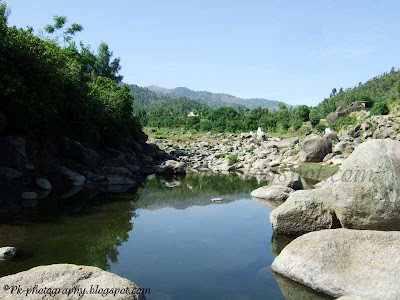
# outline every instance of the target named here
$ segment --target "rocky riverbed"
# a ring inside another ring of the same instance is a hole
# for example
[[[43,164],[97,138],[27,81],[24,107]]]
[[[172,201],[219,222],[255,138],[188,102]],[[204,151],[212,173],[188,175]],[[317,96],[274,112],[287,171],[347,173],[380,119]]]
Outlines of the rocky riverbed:
[[[358,123],[345,128],[338,133],[328,130],[323,134],[311,133],[302,137],[281,138],[268,136],[263,131],[235,134],[203,134],[194,139],[180,136],[169,138],[155,136],[150,138],[143,134],[139,142],[132,140],[123,147],[94,150],[66,137],[56,137],[39,140],[28,137],[0,137],[0,215],[9,217],[18,214],[27,206],[35,206],[38,202],[55,195],[62,200],[71,198],[83,191],[91,198],[100,192],[122,192],[136,186],[141,179],[150,174],[167,175],[183,175],[189,172],[235,172],[244,176],[252,176],[268,181],[269,185],[253,191],[251,196],[273,202],[275,208],[271,214],[271,223],[276,233],[294,236],[304,235],[305,242],[298,246],[297,238],[284,249],[273,264],[273,270],[291,279],[333,296],[356,296],[366,299],[399,299],[400,291],[386,286],[374,294],[374,290],[365,288],[360,282],[368,282],[372,278],[359,275],[364,272],[360,267],[366,263],[352,257],[359,254],[348,247],[362,237],[365,244],[366,256],[374,260],[370,267],[382,273],[391,282],[397,280],[392,267],[398,263],[394,254],[383,260],[378,252],[385,256],[383,249],[397,249],[392,237],[379,231],[400,230],[399,203],[400,186],[397,179],[400,174],[400,125],[398,121],[384,116],[370,116],[365,112],[359,112],[357,117]],[[310,249],[317,251],[313,244],[314,239],[322,247],[337,247],[342,252],[328,251],[311,256],[305,260],[312,266],[318,266],[325,261],[340,261],[342,253],[349,259],[345,266],[353,264],[347,271],[358,279],[347,289],[327,284],[326,276],[336,282],[347,279],[337,266],[326,272],[301,263]],[[0,254],[3,260],[12,259],[18,250],[9,246]],[[308,185],[301,177],[309,176],[310,171],[317,181],[330,177],[315,185]],[[312,235],[314,231],[319,231],[319,235]],[[291,269],[296,262],[298,267]]]

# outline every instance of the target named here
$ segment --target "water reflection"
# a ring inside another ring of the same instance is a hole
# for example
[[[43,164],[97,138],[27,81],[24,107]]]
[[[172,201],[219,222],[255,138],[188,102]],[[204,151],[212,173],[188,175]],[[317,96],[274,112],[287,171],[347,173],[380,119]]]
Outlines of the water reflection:
[[[16,273],[38,265],[57,263],[70,263],[96,266],[127,278],[144,287],[150,287],[153,291],[147,300],[164,299],[269,299],[280,300],[307,299],[319,300],[328,298],[305,298],[313,293],[304,287],[300,290],[290,282],[275,278],[270,268],[273,259],[292,239],[273,234],[269,219],[272,204],[250,200],[249,192],[266,183],[253,178],[242,180],[238,175],[212,175],[190,174],[183,178],[165,178],[151,177],[137,190],[115,194],[102,194],[96,189],[82,189],[68,199],[55,199],[40,201],[38,206],[24,209],[24,214],[0,226],[0,245],[16,246],[23,254],[16,259],[0,264],[0,276]],[[213,197],[220,197],[225,200],[221,203],[211,203]]]

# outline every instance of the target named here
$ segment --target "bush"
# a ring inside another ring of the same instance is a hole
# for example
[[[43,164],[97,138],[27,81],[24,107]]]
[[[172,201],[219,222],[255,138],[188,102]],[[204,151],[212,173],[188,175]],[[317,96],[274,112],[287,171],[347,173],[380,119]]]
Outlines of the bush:
[[[371,110],[371,113],[374,115],[387,115],[389,113],[389,109],[387,104],[386,103],[386,102],[381,101],[379,102],[375,102]]]
[[[338,131],[343,127],[347,128],[348,125],[355,125],[357,121],[356,117],[352,116],[353,117],[347,116],[349,117],[343,117],[338,119],[334,122],[329,124],[329,127],[335,130],[336,131]]]
[[[235,155],[230,155],[228,158],[228,164],[231,165],[232,165],[238,162],[238,157]]]
[[[309,114],[309,119],[312,126],[313,127],[315,127],[319,122],[321,118],[319,113],[316,108],[312,109],[311,110]]]
[[[326,125],[319,123],[316,125],[315,125],[314,129],[318,131],[319,132],[323,132],[327,127]]]

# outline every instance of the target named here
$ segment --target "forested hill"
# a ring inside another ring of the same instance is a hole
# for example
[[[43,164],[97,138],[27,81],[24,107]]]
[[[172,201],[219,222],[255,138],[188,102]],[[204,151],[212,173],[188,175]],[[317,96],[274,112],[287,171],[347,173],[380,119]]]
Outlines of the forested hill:
[[[364,83],[360,82],[357,86],[343,90],[343,88],[333,89],[330,97],[325,99],[316,107],[321,117],[324,117],[331,112],[335,111],[336,107],[342,106],[345,108],[355,101],[366,101],[371,107],[373,103],[385,102],[383,103],[389,104],[400,99],[400,71],[392,68],[390,72],[382,74],[371,79]]]
[[[166,95],[172,98],[185,96],[185,97],[198,100],[205,104],[209,107],[214,109],[226,106],[235,108],[239,106],[243,106],[246,108],[253,109],[259,107],[263,108],[267,108],[270,110],[279,110],[279,104],[284,102],[259,98],[253,98],[247,99],[238,97],[223,93],[214,93],[206,91],[194,91],[188,88],[184,87],[179,87],[172,89],[168,89],[153,85],[148,87],[149,90],[161,95]]]
[[[131,84],[129,87],[134,98],[134,111],[145,110],[143,111],[151,112],[149,111],[163,110],[171,112],[185,112],[186,114],[191,111],[199,111],[205,109],[207,106],[195,100],[180,96],[180,97],[171,98],[171,97],[153,92],[146,88]]]

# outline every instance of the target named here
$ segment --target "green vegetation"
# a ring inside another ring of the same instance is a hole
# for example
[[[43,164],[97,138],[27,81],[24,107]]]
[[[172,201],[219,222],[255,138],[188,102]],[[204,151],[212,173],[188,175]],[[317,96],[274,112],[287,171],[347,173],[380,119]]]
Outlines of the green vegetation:
[[[184,98],[194,99],[212,109],[217,109],[221,107],[231,107],[237,109],[253,109],[259,107],[263,108],[267,108],[273,110],[278,108],[279,104],[283,104],[282,102],[271,100],[259,98],[253,98],[247,99],[241,98],[227,94],[223,93],[214,93],[206,91],[195,91],[185,87],[179,87],[172,89],[168,89],[156,86],[151,86],[147,88],[153,92],[158,94],[172,98],[172,99],[177,98],[186,97]]]
[[[74,40],[74,35],[84,29],[81,25],[74,23],[68,27],[67,17],[54,17],[54,24],[46,26],[45,31],[50,36],[46,37],[38,37],[30,27],[26,30],[7,25],[8,11],[5,4],[0,1],[0,96],[2,100],[0,104],[0,110],[7,117],[7,124],[4,134],[11,135],[26,135],[31,134],[41,137],[53,135],[66,135],[76,139],[86,144],[100,145],[118,144],[123,143],[127,136],[138,137],[141,129],[140,124],[133,115],[132,110],[133,98],[128,87],[117,85],[123,79],[118,73],[120,69],[119,58],[112,59],[113,54],[105,43],[101,44],[97,53],[92,52],[89,46],[85,46],[82,41],[78,47]]]
[[[228,164],[231,165],[232,165],[238,162],[238,158],[237,155],[230,155],[228,158]]]
[[[198,103],[194,107],[192,102],[196,103],[196,101],[190,99],[183,98],[179,99],[154,99],[152,104],[146,108],[142,109],[136,109],[138,118],[143,126],[147,127],[164,128],[184,128],[188,130],[193,130],[201,132],[231,132],[256,131],[258,127],[271,132],[285,132],[290,128],[294,128],[298,130],[304,122],[308,121],[309,112],[309,108],[304,105],[288,109],[285,105],[281,105],[279,110],[275,111],[270,111],[267,109],[258,108],[251,110],[236,109],[229,107],[223,107],[216,109],[210,109]],[[141,102],[135,96],[135,103]],[[191,112],[195,115],[193,116],[187,115]]]
[[[363,84],[361,82],[355,87],[344,90],[340,88],[338,93],[334,88],[330,96],[330,97],[323,100],[316,108],[320,114],[321,118],[325,118],[330,113],[336,110],[340,106],[347,108],[354,101],[365,101],[367,109],[373,107],[375,102],[382,102],[389,104],[400,99],[400,72],[392,68],[390,72],[377,76]],[[382,110],[383,105],[379,104]]]
[[[389,109],[387,103],[382,101],[379,101],[374,103],[372,109],[371,108],[371,113],[374,115],[387,115],[389,113]]]

